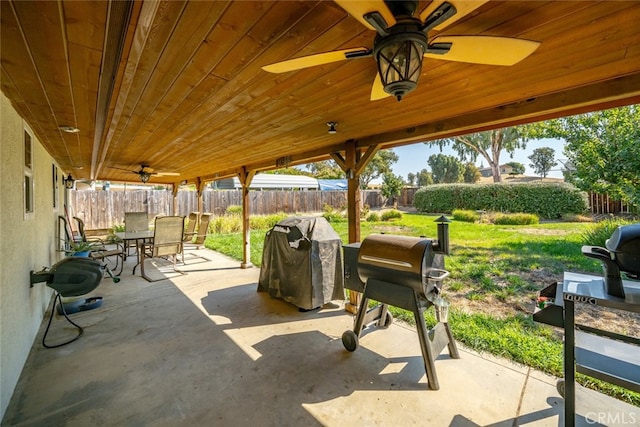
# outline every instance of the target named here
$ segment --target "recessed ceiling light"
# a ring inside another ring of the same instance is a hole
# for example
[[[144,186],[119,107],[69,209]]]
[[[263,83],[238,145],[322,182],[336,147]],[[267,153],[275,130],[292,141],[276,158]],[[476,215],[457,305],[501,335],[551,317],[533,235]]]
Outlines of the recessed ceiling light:
[[[58,128],[64,132],[71,133],[76,133],[80,132],[80,129],[72,126],[64,125],[62,125]]]

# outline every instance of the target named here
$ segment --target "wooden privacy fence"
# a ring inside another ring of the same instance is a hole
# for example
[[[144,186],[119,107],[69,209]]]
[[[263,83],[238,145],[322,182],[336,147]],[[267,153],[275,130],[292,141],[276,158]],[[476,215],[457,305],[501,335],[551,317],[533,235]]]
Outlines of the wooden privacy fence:
[[[618,200],[613,200],[607,195],[603,194],[589,193],[589,203],[591,214],[618,214],[631,213],[637,211],[633,206]]]
[[[124,223],[124,212],[148,212],[150,221],[158,215],[172,215],[173,200],[171,192],[162,190],[105,191],[81,190],[79,191],[70,191],[70,209],[69,216],[76,216],[84,221],[86,229],[91,230],[106,229]]]
[[[70,216],[77,216],[83,220],[88,230],[102,230],[124,223],[124,212],[147,212],[151,221],[156,215],[173,215],[173,198],[170,191],[162,190],[142,190],[120,191],[84,190],[70,192]],[[250,214],[255,215],[265,215],[280,212],[289,214],[319,212],[327,205],[339,210],[347,209],[347,191],[301,191],[279,190],[277,191],[250,191]],[[229,206],[241,206],[241,190],[208,190],[203,193],[203,211],[220,215],[224,214]],[[632,207],[619,201],[612,200],[605,195],[589,193],[590,212],[594,214],[619,214],[634,211]],[[187,216],[190,212],[197,211],[197,195],[195,191],[178,191],[178,215]],[[361,194],[362,207],[366,205],[373,209],[384,207],[386,200],[379,190],[363,190]],[[415,193],[418,188],[404,188],[398,200],[400,206],[412,206]]]
[[[250,213],[256,215],[266,215],[281,212],[290,214],[298,213],[321,212],[326,204],[336,209],[346,209],[347,203],[347,196],[346,191],[279,191],[250,191],[249,196]],[[241,190],[236,190],[221,191],[207,191],[203,193],[203,211],[220,215],[224,214],[229,206],[241,206]],[[197,210],[197,196],[195,192],[179,192],[179,215],[186,215],[190,212]],[[382,207],[385,202],[379,191],[366,190],[361,192],[362,203],[374,207]]]
[[[70,191],[71,215],[81,218],[88,230],[103,230],[124,223],[124,212],[147,212],[151,222],[156,215],[173,215],[173,197],[169,190],[145,190],[117,191],[88,190]],[[287,214],[321,212],[326,204],[341,211],[347,207],[347,191],[285,191],[250,191],[250,214],[255,215],[263,215],[283,212]],[[241,190],[208,190],[203,193],[203,211],[220,215],[224,214],[229,206],[241,206]],[[187,216],[190,212],[197,211],[197,195],[195,191],[178,191],[178,210],[175,215]],[[371,208],[382,208],[386,200],[378,189],[361,191],[362,206],[367,205]],[[400,196],[401,204],[408,198]],[[412,204],[413,200],[412,194],[410,198]]]

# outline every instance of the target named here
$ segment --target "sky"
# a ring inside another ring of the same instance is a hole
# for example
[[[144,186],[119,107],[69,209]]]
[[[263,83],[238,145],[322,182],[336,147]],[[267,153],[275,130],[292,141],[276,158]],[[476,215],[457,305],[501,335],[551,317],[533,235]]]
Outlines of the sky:
[[[429,146],[423,143],[414,144],[398,147],[393,149],[399,158],[398,162],[393,165],[393,173],[400,176],[406,180],[407,174],[411,172],[415,174],[423,169],[430,169],[427,163],[428,159],[431,155],[441,153],[438,146]],[[526,149],[517,150],[512,159],[506,151],[501,152],[500,163],[503,164],[513,161],[521,163],[526,167],[525,175],[530,176],[537,176],[533,170],[529,165],[531,162],[528,158],[536,148],[548,147],[555,150],[555,157],[556,161],[566,159],[563,153],[564,141],[555,139],[542,139],[540,140],[531,140],[527,142]],[[548,177],[562,178],[561,162],[558,162],[558,166],[548,173]],[[457,157],[457,153],[448,147],[444,147],[442,153]],[[487,161],[480,157],[476,161],[477,168],[483,163],[484,167],[488,167]]]

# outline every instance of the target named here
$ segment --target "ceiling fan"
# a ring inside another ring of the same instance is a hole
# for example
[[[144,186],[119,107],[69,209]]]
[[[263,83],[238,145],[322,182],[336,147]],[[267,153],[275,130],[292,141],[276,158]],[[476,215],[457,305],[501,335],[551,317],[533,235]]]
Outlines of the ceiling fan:
[[[445,1],[435,0],[417,16],[413,16],[418,6],[418,0],[373,0],[367,1],[333,0],[341,7],[367,27],[377,32],[373,42],[373,48],[360,47],[327,52],[296,58],[268,65],[262,67],[266,72],[281,73],[344,60],[369,57],[373,56],[377,63],[378,73],[371,90],[371,100],[376,100],[392,95],[399,101],[407,94],[416,88],[421,72],[423,58],[436,58],[444,60],[481,64],[510,66],[526,58],[538,48],[539,42],[516,38],[489,36],[440,36],[434,33],[432,41],[428,34],[431,30],[439,30],[484,4],[487,1]]]
[[[139,175],[140,182],[147,183],[152,175],[163,176],[179,176],[179,173],[171,172],[154,172],[149,166],[145,164],[141,164],[139,170],[132,170],[121,168],[115,167],[111,167],[114,169],[125,170]]]

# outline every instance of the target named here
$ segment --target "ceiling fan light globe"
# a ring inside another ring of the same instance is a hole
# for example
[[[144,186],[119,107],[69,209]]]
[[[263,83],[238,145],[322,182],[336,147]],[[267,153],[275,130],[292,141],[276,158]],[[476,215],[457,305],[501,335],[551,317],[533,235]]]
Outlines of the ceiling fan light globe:
[[[399,101],[405,95],[415,89],[421,73],[422,62],[427,45],[427,38],[422,32],[402,32],[378,39],[374,48],[374,56],[377,62],[378,71],[385,92],[395,96]]]
[[[151,173],[141,172],[140,173],[140,179],[142,183],[147,183],[149,180],[151,175],[149,174]]]

